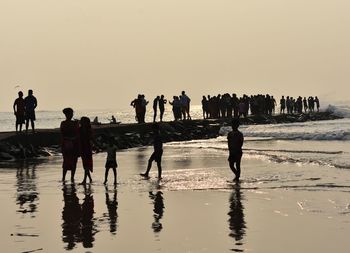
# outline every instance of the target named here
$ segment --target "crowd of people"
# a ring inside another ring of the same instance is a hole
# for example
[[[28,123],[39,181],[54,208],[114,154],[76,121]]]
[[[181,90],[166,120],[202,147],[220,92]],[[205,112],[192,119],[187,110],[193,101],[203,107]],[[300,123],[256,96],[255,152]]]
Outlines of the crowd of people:
[[[271,115],[276,113],[277,102],[274,96],[268,94],[264,95],[260,94],[251,96],[245,95],[239,97],[235,94],[230,95],[228,92],[224,94],[219,94],[216,96],[203,96],[201,101],[202,105],[203,117],[204,119],[213,118],[232,118],[247,117],[249,113],[252,115]],[[320,105],[319,98],[310,96],[308,99],[299,96],[297,99],[288,96],[285,100],[283,95],[280,101],[280,106],[281,110],[280,113],[285,113],[285,109],[287,109],[286,113],[290,114],[308,112],[314,112],[316,107],[319,112]]]
[[[191,99],[186,95],[185,91],[182,91],[180,96],[173,96],[173,100],[168,103],[172,106],[173,117],[174,116],[174,121],[181,120],[191,119],[190,112],[190,103]],[[147,110],[146,108],[149,101],[146,100],[144,94],[140,94],[129,104],[135,108],[135,118],[138,123],[145,123],[145,115]],[[169,101],[163,96],[165,95],[161,95],[154,98],[153,103],[153,122],[157,122],[158,108],[160,117],[159,121],[162,123],[165,110],[165,106]]]
[[[320,102],[317,96],[313,97],[314,96],[309,96],[308,98],[304,97],[303,99],[300,95],[297,99],[293,99],[295,98],[287,96],[285,99],[283,95],[280,101],[280,113],[283,114],[286,112],[288,114],[298,113],[300,114],[304,112],[304,113],[311,112],[315,112],[316,109],[318,113],[319,111],[320,106]]]

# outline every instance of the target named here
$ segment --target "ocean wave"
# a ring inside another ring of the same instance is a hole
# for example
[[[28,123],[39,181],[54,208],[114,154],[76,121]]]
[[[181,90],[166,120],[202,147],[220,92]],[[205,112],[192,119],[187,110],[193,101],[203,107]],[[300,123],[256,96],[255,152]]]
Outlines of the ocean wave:
[[[350,106],[348,105],[328,105],[328,108],[327,106],[326,111],[333,113],[335,115],[347,118],[350,118]]]
[[[282,153],[277,154],[267,153],[265,151],[257,150],[259,151],[252,149],[254,150],[246,150],[245,155],[246,157],[251,158],[264,158],[269,161],[282,164],[287,163],[292,163],[302,165],[314,165],[331,167],[341,169],[350,169],[350,164],[340,163],[334,162],[336,161],[323,160],[319,158],[303,157],[293,157],[285,155],[280,154]],[[316,151],[314,152],[308,152],[310,153],[321,154],[330,153],[332,152],[328,152]]]
[[[328,141],[337,140],[342,141],[346,141],[350,140],[350,128],[347,121],[347,124],[338,124],[322,126],[323,125],[315,125],[311,127],[310,125],[296,125],[287,127],[283,126],[279,126],[267,127],[268,126],[260,127],[256,127],[254,126],[242,129],[242,131],[245,137],[256,138],[260,138],[260,140],[269,140],[273,139],[280,140],[311,140]],[[225,126],[221,128],[219,134],[223,136],[227,135],[233,128]]]

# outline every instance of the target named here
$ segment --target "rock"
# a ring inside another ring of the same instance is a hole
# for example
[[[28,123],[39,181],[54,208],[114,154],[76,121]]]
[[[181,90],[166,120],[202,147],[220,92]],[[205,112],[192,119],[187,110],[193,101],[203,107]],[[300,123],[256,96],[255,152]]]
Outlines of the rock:
[[[15,157],[5,152],[0,152],[0,161],[5,161],[14,160],[15,158]]]

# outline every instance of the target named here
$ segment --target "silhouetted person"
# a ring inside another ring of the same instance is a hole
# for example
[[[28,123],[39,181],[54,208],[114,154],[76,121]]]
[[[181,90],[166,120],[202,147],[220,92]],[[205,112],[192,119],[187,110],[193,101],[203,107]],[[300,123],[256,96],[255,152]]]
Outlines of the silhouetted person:
[[[65,181],[66,174],[69,169],[71,172],[71,180],[73,183],[76,169],[77,161],[78,157],[80,153],[79,126],[77,121],[72,121],[73,115],[73,110],[70,108],[66,108],[62,111],[65,114],[66,120],[61,122],[60,128],[61,134],[61,146],[63,158],[63,166],[62,164],[63,172],[62,181]]]
[[[117,191],[115,187],[114,186],[113,192],[113,196],[114,197],[110,198],[107,186],[106,185],[106,190],[105,194],[106,200],[105,202],[107,207],[109,220],[110,228],[110,233],[115,234],[116,234],[117,228],[117,220],[118,216],[117,211],[118,206],[117,197]]]
[[[229,202],[229,206],[230,208],[228,214],[229,218],[228,222],[230,231],[229,236],[235,239],[235,245],[238,246],[242,245],[242,241],[244,236],[246,233],[246,223],[244,217],[244,207],[242,204],[241,200],[243,199],[242,194],[240,188],[239,182],[238,181],[234,189],[230,196]],[[236,249],[230,249],[233,251],[240,252],[244,250]]]
[[[139,94],[137,98],[132,101],[130,105],[134,107],[135,109],[135,115],[136,113],[135,118],[136,120],[139,124],[144,122],[142,122],[143,107],[142,104],[142,96]]]
[[[117,122],[115,117],[114,116],[113,114],[111,117],[112,118],[108,120],[110,120],[110,124],[116,124],[119,122]]]
[[[105,166],[105,175],[104,184],[107,184],[108,174],[110,169],[112,169],[114,174],[114,185],[118,184],[117,183],[117,172],[116,170],[118,166],[116,156],[117,147],[114,145],[113,140],[112,138],[111,138],[106,149],[107,153],[107,156]]]
[[[80,155],[81,157],[84,170],[84,178],[82,182],[82,185],[86,183],[87,178],[89,178],[91,184],[92,181],[91,174],[89,174],[93,172],[93,167],[92,146],[92,132],[90,119],[87,117],[82,117],[80,121],[80,149],[81,153]]]
[[[66,250],[70,250],[74,248],[77,242],[79,242],[81,237],[80,223],[81,217],[81,207],[79,203],[79,198],[77,197],[76,190],[74,184],[70,185],[63,184],[63,190],[64,205],[62,213],[62,221],[63,219],[62,228],[62,238],[63,242],[67,243]]]
[[[141,97],[141,123],[145,123],[145,117],[146,111],[146,107],[149,102],[149,100],[148,102],[145,98],[145,95],[142,94]]]
[[[160,98],[158,95],[153,101],[153,111],[154,113],[153,118],[153,122],[157,121],[156,120],[158,107],[158,103],[160,99]]]
[[[304,97],[303,102],[304,112],[307,113],[308,107],[307,101],[306,97]]]
[[[36,120],[35,111],[35,110],[37,106],[37,99],[33,96],[33,92],[32,90],[28,90],[28,95],[24,100],[25,109],[26,127],[26,132],[28,132],[29,122],[30,121],[31,123],[32,131],[34,134],[35,130],[35,126],[34,121]]]
[[[165,105],[167,102],[168,101],[164,98],[164,94],[163,96],[162,94],[159,100],[159,105],[160,115],[160,119],[161,123],[163,121],[163,117],[165,109]]]
[[[149,196],[151,200],[153,200],[154,207],[153,212],[154,212],[153,217],[154,217],[154,221],[152,224],[152,228],[154,232],[155,233],[159,233],[162,229],[163,227],[161,222],[159,221],[162,219],[164,212],[164,207],[163,194],[161,191],[157,191],[155,195],[151,192],[149,192]]]
[[[149,159],[147,169],[145,173],[139,174],[147,178],[149,177],[149,172],[152,166],[152,162],[154,161],[157,163],[158,171],[158,179],[160,180],[162,175],[162,171],[161,162],[163,151],[163,144],[162,139],[160,135],[159,126],[158,124],[154,124],[153,127],[153,135],[154,135],[153,139],[153,143],[154,151]]]
[[[181,103],[178,97],[177,96],[173,96],[173,102],[169,102],[170,105],[172,105],[172,109],[174,118],[175,121],[180,120],[182,116],[181,115],[182,111],[181,113]]]
[[[191,119],[190,112],[190,103],[191,99],[185,94],[185,91],[182,91],[181,96],[180,102],[181,102],[183,117],[184,121],[186,118],[187,115],[187,119]]]
[[[25,103],[23,97],[23,92],[21,91],[18,92],[18,97],[14,102],[13,106],[14,114],[16,117],[16,122],[15,124],[16,132],[22,132],[22,126],[25,122]]]
[[[99,121],[98,116],[97,116],[93,119],[92,124],[96,125],[100,125],[101,123]]]
[[[201,105],[202,103],[203,119],[204,119],[208,118],[209,112],[209,103],[206,97],[204,95],[202,98]]]
[[[314,100],[314,101],[316,104],[317,112],[319,112],[320,104],[318,97],[316,96]]]
[[[241,172],[241,158],[243,153],[242,152],[242,148],[244,140],[243,134],[238,130],[238,128],[240,124],[238,119],[233,119],[232,122],[232,130],[228,135],[227,140],[228,138],[229,157],[228,159],[230,168],[235,175],[235,179],[233,180],[239,180]]]

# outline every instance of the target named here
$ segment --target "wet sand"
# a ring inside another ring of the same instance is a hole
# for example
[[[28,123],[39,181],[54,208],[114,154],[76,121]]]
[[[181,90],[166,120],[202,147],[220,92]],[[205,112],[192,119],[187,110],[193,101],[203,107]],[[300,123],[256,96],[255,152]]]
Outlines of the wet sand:
[[[279,164],[266,162],[256,158],[247,158],[243,160],[242,182],[238,185],[230,182],[232,175],[227,166],[227,158],[225,153],[183,148],[179,146],[166,144],[163,163],[164,171],[164,179],[159,184],[156,179],[156,167],[152,171],[150,180],[141,179],[138,174],[144,171],[149,156],[152,151],[151,147],[139,148],[118,152],[118,186],[114,188],[111,174],[107,188],[103,184],[105,154],[94,155],[94,183],[85,187],[77,184],[73,185],[68,182],[64,185],[59,180],[61,176],[61,157],[54,157],[41,163],[3,164],[0,170],[0,202],[3,206],[0,218],[1,225],[2,252],[206,252],[348,252],[349,245],[348,236],[350,229],[350,181],[348,171],[319,166],[298,166],[294,164]],[[83,173],[80,162],[76,177],[78,183],[82,179]]]

